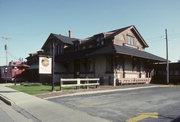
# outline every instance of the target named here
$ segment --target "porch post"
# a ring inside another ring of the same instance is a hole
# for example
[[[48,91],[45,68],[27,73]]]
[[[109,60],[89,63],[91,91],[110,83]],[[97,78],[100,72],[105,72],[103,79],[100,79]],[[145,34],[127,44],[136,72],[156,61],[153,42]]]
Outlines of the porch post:
[[[122,55],[123,59],[123,78],[125,78],[125,57],[123,56]]]
[[[55,61],[55,57],[54,46],[54,42],[53,40],[52,47],[52,91],[54,91],[54,84],[55,86],[54,81],[54,75]]]
[[[116,82],[117,72],[115,62],[115,58],[116,60],[115,55],[111,55],[114,57],[112,57],[113,61],[113,72],[114,76],[113,81],[113,86],[116,86]]]

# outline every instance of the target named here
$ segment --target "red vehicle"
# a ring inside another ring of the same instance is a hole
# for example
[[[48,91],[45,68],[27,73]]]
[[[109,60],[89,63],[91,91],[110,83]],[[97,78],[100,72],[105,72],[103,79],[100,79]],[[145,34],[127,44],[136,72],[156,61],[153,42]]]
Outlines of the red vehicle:
[[[23,74],[23,72],[24,72],[27,67],[28,69],[28,65],[24,64],[24,62],[9,62],[9,65],[7,66],[1,66],[0,69],[1,79],[4,81],[14,81],[16,79],[17,81],[21,81],[22,79],[22,82],[25,78]]]

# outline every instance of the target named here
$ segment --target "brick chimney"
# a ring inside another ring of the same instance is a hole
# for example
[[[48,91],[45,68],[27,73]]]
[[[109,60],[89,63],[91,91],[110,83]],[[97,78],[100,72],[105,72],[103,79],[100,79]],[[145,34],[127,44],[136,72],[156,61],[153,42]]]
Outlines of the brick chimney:
[[[73,36],[73,31],[69,30],[68,33],[69,31],[69,38],[72,38]]]

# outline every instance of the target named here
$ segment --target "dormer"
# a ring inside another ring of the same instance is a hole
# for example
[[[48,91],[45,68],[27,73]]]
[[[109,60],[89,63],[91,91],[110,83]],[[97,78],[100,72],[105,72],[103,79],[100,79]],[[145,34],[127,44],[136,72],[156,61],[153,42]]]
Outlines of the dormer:
[[[104,44],[104,39],[103,35],[98,35],[98,37],[97,35],[95,39],[96,41],[96,46],[103,46]]]
[[[53,45],[54,43],[54,50],[56,55],[58,55],[63,54],[65,49],[69,47],[72,47],[73,45],[73,41],[78,39],[68,37],[60,34],[55,34],[51,33],[48,38],[44,44],[42,48],[45,52],[49,52],[52,56],[52,51]]]
[[[77,50],[78,52],[80,47],[80,43],[78,40],[73,42],[74,44],[74,49],[75,53]]]
[[[136,26],[129,26],[129,27],[119,33],[117,33],[114,37],[113,43],[117,45],[131,47],[129,48],[134,48],[139,50],[143,50],[147,47],[148,47],[147,43],[144,40],[140,34],[135,27]]]

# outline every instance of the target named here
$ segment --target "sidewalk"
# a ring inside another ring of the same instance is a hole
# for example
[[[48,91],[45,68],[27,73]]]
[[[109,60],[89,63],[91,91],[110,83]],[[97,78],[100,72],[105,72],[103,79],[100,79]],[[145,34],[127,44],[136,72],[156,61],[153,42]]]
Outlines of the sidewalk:
[[[41,122],[107,122],[110,120],[105,120],[105,119],[92,116],[89,115],[83,112],[71,109],[63,105],[62,105],[45,100],[34,96],[30,95],[14,90],[10,88],[5,87],[5,85],[4,84],[0,84],[0,99],[5,101],[6,102],[10,105],[14,106],[14,107],[19,109],[19,110],[22,114],[25,113],[34,118],[33,120],[35,120]],[[25,116],[29,119],[32,119],[27,117],[29,116]]]

